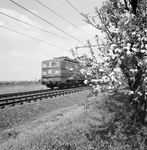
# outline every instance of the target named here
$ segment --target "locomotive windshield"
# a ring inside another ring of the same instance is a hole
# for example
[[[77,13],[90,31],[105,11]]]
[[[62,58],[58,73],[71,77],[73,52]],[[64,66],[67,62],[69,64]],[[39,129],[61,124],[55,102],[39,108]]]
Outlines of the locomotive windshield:
[[[57,67],[58,66],[58,62],[54,61],[52,62],[50,62],[50,67]]]
[[[43,68],[52,67],[58,67],[59,65],[60,64],[56,61],[51,61],[49,62],[43,62],[42,66]]]
[[[49,62],[44,62],[42,65],[43,68],[49,67]]]

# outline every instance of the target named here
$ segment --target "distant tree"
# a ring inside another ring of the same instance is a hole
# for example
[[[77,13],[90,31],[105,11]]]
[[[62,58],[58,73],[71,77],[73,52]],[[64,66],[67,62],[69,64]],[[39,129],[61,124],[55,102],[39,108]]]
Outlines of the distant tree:
[[[87,70],[84,72],[85,76],[89,77],[87,81],[97,85],[100,91],[105,92],[110,90],[116,92],[119,86],[123,84],[124,80],[120,80],[115,72],[116,68],[120,68],[121,71],[130,89],[129,97],[130,103],[134,108],[133,119],[139,118],[138,120],[144,123],[147,108],[146,87],[145,85],[147,81],[147,66],[146,68],[147,62],[147,16],[147,0],[107,0],[99,10],[95,8],[96,17],[92,17],[87,14],[83,14],[86,22],[99,30],[104,33],[105,33],[106,37],[104,41],[100,47],[98,36],[96,36],[97,46],[100,52],[98,57],[101,57],[101,61],[98,61],[95,55],[92,47],[90,41],[87,42],[91,53],[91,58],[85,55],[80,57],[75,57],[83,65],[87,66]],[[106,86],[102,83],[109,83],[109,86]],[[100,21],[100,23],[97,23],[97,17]],[[90,75],[85,75],[88,73]]]

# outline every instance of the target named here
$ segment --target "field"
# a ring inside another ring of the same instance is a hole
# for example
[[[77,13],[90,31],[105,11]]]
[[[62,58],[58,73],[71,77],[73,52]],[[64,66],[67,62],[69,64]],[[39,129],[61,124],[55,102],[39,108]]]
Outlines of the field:
[[[17,146],[24,142],[21,141],[25,141],[25,144],[27,144],[28,136],[32,139],[35,135],[42,134],[47,127],[51,129],[55,129],[53,128],[58,125],[64,119],[68,118],[72,118],[71,115],[73,116],[83,111],[83,109],[82,105],[84,102],[89,92],[89,91],[86,92],[82,92],[79,94],[74,94],[65,96],[61,96],[56,98],[48,99],[36,102],[32,102],[28,104],[26,102],[24,105],[20,106],[19,105],[14,107],[7,107],[4,109],[0,110],[0,149],[17,149]],[[27,90],[37,89],[44,88],[38,83],[24,83],[26,84],[15,85],[13,84],[9,85],[1,86],[1,93],[7,93],[20,91]]]
[[[128,104],[127,98],[128,96],[122,92],[117,95],[106,95],[98,94],[98,96],[90,98],[86,106],[84,105],[89,91],[84,91],[86,92],[77,93],[65,96],[34,102],[20,106],[12,107],[7,107],[3,110],[0,110],[0,150],[147,150],[147,133],[146,126],[142,126],[140,123],[136,123],[130,120],[131,110]]]
[[[43,85],[42,86],[40,82],[30,81],[31,82],[27,81],[13,82],[15,81],[11,82],[0,82],[0,94],[15,92],[22,91],[36,90],[43,89],[47,89],[46,86]]]

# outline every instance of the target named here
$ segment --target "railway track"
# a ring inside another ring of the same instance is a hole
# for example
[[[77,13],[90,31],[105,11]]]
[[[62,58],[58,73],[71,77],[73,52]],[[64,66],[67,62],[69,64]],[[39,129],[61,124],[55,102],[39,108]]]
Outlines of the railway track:
[[[50,89],[37,90],[33,91],[28,91],[15,93],[1,94],[0,97],[0,109],[4,108],[6,106],[15,106],[17,104],[21,104],[21,105],[25,102],[29,102],[34,101],[41,100],[45,98],[50,98],[73,93],[80,92],[86,90],[87,90],[90,88],[86,86],[87,87],[81,87],[68,89],[60,90],[55,90],[51,91]]]

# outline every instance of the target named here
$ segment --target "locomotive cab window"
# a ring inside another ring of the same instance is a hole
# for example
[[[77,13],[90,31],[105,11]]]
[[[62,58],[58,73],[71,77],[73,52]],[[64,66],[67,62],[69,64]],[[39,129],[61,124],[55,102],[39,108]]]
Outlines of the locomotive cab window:
[[[50,62],[50,67],[57,67],[58,66],[58,62],[56,61],[52,61],[54,62]]]
[[[43,68],[49,67],[49,62],[44,62],[42,65]]]
[[[59,65],[57,61],[53,61],[49,62],[43,62],[42,66],[43,68],[52,67],[58,67]]]

